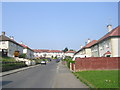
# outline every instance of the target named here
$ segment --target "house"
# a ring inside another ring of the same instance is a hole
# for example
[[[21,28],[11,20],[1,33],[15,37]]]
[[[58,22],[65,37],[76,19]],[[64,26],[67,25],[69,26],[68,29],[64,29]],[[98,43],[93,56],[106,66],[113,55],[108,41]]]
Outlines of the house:
[[[26,54],[26,58],[29,59],[33,59],[34,57],[34,51],[30,48],[27,46],[23,44],[19,44],[23,47],[23,54]]]
[[[91,57],[92,55],[91,46],[95,44],[97,41],[98,40],[94,40],[90,41],[90,39],[88,39],[87,43],[83,48],[81,45],[81,49],[77,51],[74,55],[74,57],[81,57],[82,58],[87,57]]]
[[[15,57],[17,57],[21,54],[23,53],[23,48],[20,44],[19,46],[19,42],[18,44],[14,39],[12,35],[12,37],[7,37],[5,34],[5,32],[2,32],[2,35],[0,37],[0,50],[1,56]]]
[[[49,50],[41,49],[33,49],[34,53],[34,57],[37,58],[42,57],[46,57],[48,53]]]
[[[66,53],[65,51],[65,56],[69,56],[73,58],[73,57],[75,53],[75,51],[67,51]]]
[[[56,57],[63,57],[63,52],[59,50],[51,50],[37,49],[33,49],[34,53],[34,55],[36,58],[43,57],[49,58]]]
[[[112,25],[108,25],[107,27],[108,29],[108,33],[99,39],[96,44],[91,47],[92,51],[92,56],[95,57],[120,57],[120,49],[119,51],[120,45],[120,26],[116,27],[117,28],[112,29]]]
[[[49,53],[48,56],[51,57],[58,57],[56,58],[60,57],[59,58],[63,57],[64,53],[62,51],[58,50],[49,50],[48,53]]]

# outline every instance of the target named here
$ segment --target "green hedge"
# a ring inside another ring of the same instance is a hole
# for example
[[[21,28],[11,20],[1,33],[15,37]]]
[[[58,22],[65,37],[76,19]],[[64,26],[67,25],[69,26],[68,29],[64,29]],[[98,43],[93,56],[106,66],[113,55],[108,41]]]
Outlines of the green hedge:
[[[70,67],[70,63],[75,63],[75,61],[72,61],[72,58],[66,58],[68,59],[63,59],[64,62],[65,60],[68,67],[69,69]]]
[[[27,66],[26,65],[25,63],[21,62],[13,62],[6,64],[2,64],[2,72],[11,70],[16,69],[23,67]],[[2,63],[4,63],[3,61]]]
[[[0,64],[2,67],[2,72],[11,70],[16,69],[23,67],[25,67],[27,65],[23,62],[19,62],[14,59],[15,58],[7,57],[2,57]]]

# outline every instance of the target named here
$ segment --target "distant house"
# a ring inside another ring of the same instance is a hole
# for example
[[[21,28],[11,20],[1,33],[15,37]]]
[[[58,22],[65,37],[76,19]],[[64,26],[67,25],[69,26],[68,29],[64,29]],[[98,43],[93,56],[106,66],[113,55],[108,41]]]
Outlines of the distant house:
[[[120,47],[120,26],[119,26],[114,29],[112,29],[112,25],[108,25],[107,28],[108,26],[108,33],[98,40],[96,44],[91,47],[92,51],[92,56],[95,57],[120,57],[120,49],[119,51]]]
[[[68,56],[73,57],[75,53],[75,51],[67,51],[66,53],[65,51],[65,56]]]
[[[59,50],[51,50],[37,49],[32,50],[34,51],[34,55],[36,58],[39,57],[37,58],[42,57],[50,58],[53,57],[62,57],[63,56],[63,52]]]
[[[23,53],[23,48],[20,44],[19,46],[19,43],[16,42],[13,37],[9,37],[5,36],[5,32],[2,32],[2,35],[0,37],[0,50],[1,56],[15,57],[17,57],[21,54]]]
[[[83,57],[81,58],[86,57],[91,57],[92,55],[91,46],[95,44],[97,41],[97,40],[90,41],[90,40],[89,38],[87,44],[83,47],[81,47],[81,49],[77,51],[74,55],[74,57]]]
[[[31,59],[35,58],[34,57],[34,51],[30,48],[27,46],[23,44],[19,44],[23,47],[23,54],[26,54],[26,58]]]
[[[33,49],[34,53],[34,57],[38,58],[41,57],[46,57],[47,55],[49,50],[41,49]]]
[[[62,51],[58,50],[49,50],[48,53],[48,57],[63,57],[63,53],[64,54]]]

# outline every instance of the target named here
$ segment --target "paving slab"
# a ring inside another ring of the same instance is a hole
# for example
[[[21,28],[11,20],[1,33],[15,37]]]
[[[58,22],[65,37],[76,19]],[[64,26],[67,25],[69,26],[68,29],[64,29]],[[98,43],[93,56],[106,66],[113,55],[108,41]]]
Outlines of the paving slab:
[[[77,79],[69,69],[70,68],[68,68],[60,62],[59,64],[58,62],[57,71],[57,75],[56,75],[54,83],[53,88],[84,88],[88,89],[88,86],[87,86],[81,82],[79,82],[81,81]]]

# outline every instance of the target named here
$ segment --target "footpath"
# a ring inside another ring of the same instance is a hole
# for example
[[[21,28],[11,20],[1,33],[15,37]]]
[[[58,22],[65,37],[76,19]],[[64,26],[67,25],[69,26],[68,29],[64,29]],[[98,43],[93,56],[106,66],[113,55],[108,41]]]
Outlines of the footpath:
[[[81,82],[80,83],[80,79],[79,81],[68,68],[60,62],[59,61],[57,68],[57,69],[56,73],[57,71],[56,75],[52,89],[53,88],[85,88],[89,90],[88,88],[90,88]]]
[[[7,71],[0,73],[0,77],[1,77],[11,74],[18,72],[23,71],[27,69],[33,68],[40,65],[39,63],[38,65],[30,66],[21,68],[8,71]]]

